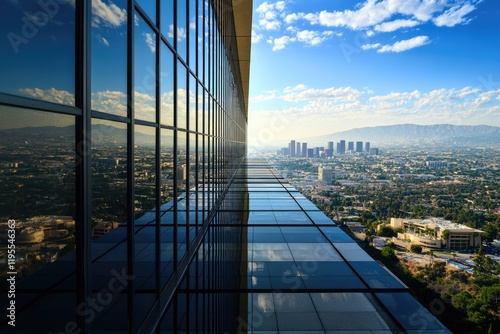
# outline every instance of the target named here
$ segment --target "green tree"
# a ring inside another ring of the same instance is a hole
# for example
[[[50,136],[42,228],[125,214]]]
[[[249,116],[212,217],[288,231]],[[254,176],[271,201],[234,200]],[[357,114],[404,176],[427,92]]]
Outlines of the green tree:
[[[410,248],[410,251],[414,253],[420,254],[422,251],[422,247],[421,245],[413,244],[412,244]]]
[[[393,229],[388,226],[382,226],[377,233],[378,236],[391,237],[397,236]]]
[[[447,248],[449,248],[449,240],[450,232],[448,230],[444,230],[442,233],[442,238]]]
[[[381,255],[389,259],[394,259],[396,257],[395,252],[392,248],[388,246],[384,246],[381,251]]]

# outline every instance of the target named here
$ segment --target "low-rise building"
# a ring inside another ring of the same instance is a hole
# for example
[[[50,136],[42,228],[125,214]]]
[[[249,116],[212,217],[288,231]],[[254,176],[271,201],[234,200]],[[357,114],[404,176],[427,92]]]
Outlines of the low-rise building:
[[[450,221],[437,218],[419,219],[411,219],[391,218],[390,224],[393,229],[402,229],[405,233],[398,233],[398,238],[405,240],[410,240],[410,242],[431,248],[440,248],[444,247],[455,250],[472,248],[481,246],[481,235],[486,232],[459,224],[453,223]]]

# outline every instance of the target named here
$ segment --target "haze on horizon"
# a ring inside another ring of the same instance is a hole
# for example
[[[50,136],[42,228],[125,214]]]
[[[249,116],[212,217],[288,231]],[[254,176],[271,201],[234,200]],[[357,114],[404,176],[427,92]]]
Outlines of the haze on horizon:
[[[500,31],[499,13],[500,3],[492,0],[453,0],[449,1],[397,0],[371,0],[351,2],[330,1],[254,0],[249,113],[249,146],[264,146],[292,139],[320,136],[357,128],[383,125],[410,124],[426,125],[439,124],[500,126],[500,46],[497,42]]]

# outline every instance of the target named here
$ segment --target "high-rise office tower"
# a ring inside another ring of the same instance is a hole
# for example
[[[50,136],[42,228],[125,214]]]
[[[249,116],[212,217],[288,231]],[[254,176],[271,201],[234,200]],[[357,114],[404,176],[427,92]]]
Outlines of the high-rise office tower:
[[[321,166],[319,167],[318,168],[318,180],[323,181],[324,181],[328,184],[330,184],[332,181],[332,175],[333,177],[332,171],[332,167],[330,166]]]
[[[296,144],[296,156],[300,157],[301,155],[301,144],[302,143],[298,142]]]
[[[367,255],[350,237],[263,161],[246,159],[247,116],[252,0],[74,1],[0,1],[0,76],[0,228],[0,285],[1,333],[219,333],[341,331],[418,332],[424,319],[426,330],[438,332],[443,326],[409,294],[408,288]]]
[[[348,143],[347,150],[352,152],[353,150],[354,152],[354,143],[353,141],[349,141]]]
[[[339,146],[338,150],[337,150],[339,154],[345,154],[346,148],[346,142],[345,140],[341,140],[339,144]]]
[[[330,142],[328,142],[328,150],[330,150],[331,154],[330,152],[330,156],[333,155],[334,149],[334,142],[332,141]]]
[[[361,141],[357,141],[356,144],[356,152],[363,152],[363,142]]]
[[[369,152],[370,150],[370,142],[365,142],[365,152]]]
[[[295,140],[291,140],[290,145],[289,143],[290,151],[290,156],[295,157],[296,155],[296,144]]]
[[[305,157],[307,156],[307,143],[302,143],[302,148],[301,153],[302,151],[302,156]]]

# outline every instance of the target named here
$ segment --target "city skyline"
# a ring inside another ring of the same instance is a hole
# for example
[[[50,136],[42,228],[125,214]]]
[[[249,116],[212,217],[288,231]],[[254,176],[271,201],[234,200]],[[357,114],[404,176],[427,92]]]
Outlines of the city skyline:
[[[480,1],[423,2],[419,1],[371,1],[333,2],[254,1],[254,11],[249,118],[249,144],[255,146],[264,146],[278,140],[286,140],[291,131],[304,137],[333,133],[359,127],[410,123],[415,124],[500,125],[500,73],[496,63],[500,56],[500,49],[493,41],[500,31],[500,26],[496,21],[494,13],[498,12],[499,4],[490,0]]]

